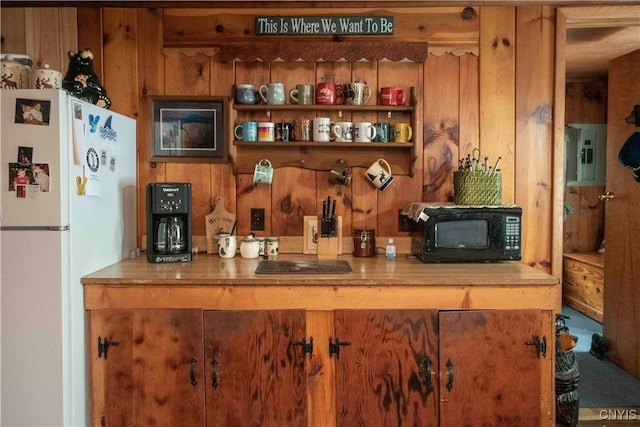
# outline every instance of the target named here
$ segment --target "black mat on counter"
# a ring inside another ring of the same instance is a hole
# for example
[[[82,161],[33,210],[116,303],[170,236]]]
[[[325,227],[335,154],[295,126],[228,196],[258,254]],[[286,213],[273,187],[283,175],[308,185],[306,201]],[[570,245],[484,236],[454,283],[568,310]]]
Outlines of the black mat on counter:
[[[259,264],[255,271],[255,274],[344,274],[353,273],[349,263],[343,260],[289,260],[285,261],[271,260],[262,260]]]

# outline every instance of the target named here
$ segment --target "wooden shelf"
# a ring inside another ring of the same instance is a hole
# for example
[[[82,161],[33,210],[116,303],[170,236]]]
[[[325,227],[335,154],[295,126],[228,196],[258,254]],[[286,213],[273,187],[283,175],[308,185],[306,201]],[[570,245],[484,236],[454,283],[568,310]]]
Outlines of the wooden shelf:
[[[338,159],[345,160],[350,167],[360,167],[367,168],[379,158],[384,158],[390,164],[393,175],[413,175],[413,163],[415,159],[413,155],[414,143],[359,143],[313,142],[253,142],[233,141],[239,151],[234,163],[234,172],[239,173],[253,173],[255,165],[262,159],[268,158],[274,168],[285,167],[298,167],[308,169],[329,171]]]
[[[414,142],[400,143],[390,142],[386,143],[330,142],[255,142],[233,141],[237,153],[234,160],[234,173],[253,173],[256,164],[263,159],[268,159],[274,168],[285,167],[297,167],[321,171],[329,171],[337,160],[343,160],[351,167],[369,168],[377,159],[383,158],[388,162],[394,175],[406,175],[413,176],[416,157]],[[248,113],[264,112],[266,117],[271,117],[272,111],[312,112],[336,112],[338,117],[342,117],[342,112],[385,112],[390,120],[394,113],[409,114],[414,133],[418,132],[415,106],[417,102],[415,89],[411,88],[409,95],[410,105],[393,106],[379,105],[335,105],[313,104],[307,105],[289,104],[279,105],[261,104],[249,105],[232,103],[232,109],[241,114]]]

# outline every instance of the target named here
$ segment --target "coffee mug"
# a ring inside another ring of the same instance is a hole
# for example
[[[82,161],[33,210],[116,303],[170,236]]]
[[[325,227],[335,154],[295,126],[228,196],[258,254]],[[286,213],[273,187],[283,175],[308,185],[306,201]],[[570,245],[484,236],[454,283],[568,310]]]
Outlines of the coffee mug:
[[[386,160],[382,159],[378,159],[368,168],[365,174],[368,180],[381,191],[384,191],[393,181],[393,177],[390,166]]]
[[[257,141],[258,135],[258,122],[244,122],[234,127],[234,135],[237,140],[248,141],[252,142]]]
[[[371,96],[371,90],[366,83],[362,82],[353,82],[345,84],[344,92],[345,100],[345,104],[358,105],[363,105],[368,101]]]
[[[275,123],[271,122],[258,122],[258,141],[265,142],[275,142]]]
[[[307,84],[299,84],[293,89],[288,93],[293,104],[297,104],[306,105],[310,105],[314,103],[314,89],[313,85]]]
[[[223,258],[231,258],[235,257],[237,249],[237,240],[235,235],[225,234],[219,234],[218,241],[218,251],[219,255]]]
[[[342,85],[331,82],[322,82],[318,83],[316,93],[316,103],[326,105],[340,104],[344,103],[344,98],[343,89]]]
[[[271,184],[272,182],[274,170],[271,163],[268,159],[262,159],[255,165],[253,181],[255,185],[259,183]]]
[[[281,122],[275,124],[275,141],[280,142],[290,142],[292,139],[293,129],[293,125],[290,123]]]
[[[318,117],[313,119],[313,141],[322,142],[330,142],[330,124],[331,120],[327,117]]]
[[[354,142],[364,142],[366,143],[371,142],[376,137],[377,133],[376,129],[371,122],[355,122],[354,125]]]
[[[294,134],[294,140],[299,141],[312,141],[312,121],[309,119],[298,119],[294,121],[294,126],[293,130]]]
[[[345,160],[339,159],[333,166],[329,173],[328,179],[331,184],[338,185],[349,185],[351,181],[352,177],[352,173],[351,169]]]
[[[273,260],[277,259],[277,258],[279,251],[279,238],[277,237],[268,237],[265,239],[266,249],[266,253],[268,257],[268,259]]]
[[[259,94],[263,101],[268,104],[277,105],[281,105],[285,104],[285,100],[284,83],[269,83],[266,85],[261,85],[259,89]]]
[[[376,129],[376,137],[372,140],[375,142],[383,142],[385,143],[393,140],[393,134],[392,129],[393,129],[391,124],[386,122],[382,122],[380,123],[375,123],[374,126]]]
[[[395,106],[400,105],[404,105],[406,100],[406,92],[402,88],[398,87],[382,87],[380,91],[381,105]]]
[[[399,143],[408,142],[412,139],[412,127],[407,123],[397,123],[395,126],[395,130],[394,134],[395,134],[394,140]]]
[[[333,138],[336,142],[353,142],[353,122],[336,122],[331,127]]]
[[[258,102],[257,91],[255,90],[253,85],[249,84],[239,84],[236,86],[235,99],[236,104],[255,104]]]

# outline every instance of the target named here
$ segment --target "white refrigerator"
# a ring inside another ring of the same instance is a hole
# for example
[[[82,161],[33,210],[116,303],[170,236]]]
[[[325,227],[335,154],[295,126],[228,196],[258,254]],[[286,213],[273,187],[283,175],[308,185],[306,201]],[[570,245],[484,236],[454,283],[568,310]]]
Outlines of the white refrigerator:
[[[89,380],[86,351],[94,351],[95,345],[86,342],[86,330],[81,277],[129,256],[131,250],[136,248],[136,123],[133,119],[76,99],[61,90],[1,90],[0,254],[1,364],[1,426],[83,426],[88,424],[87,396]]]

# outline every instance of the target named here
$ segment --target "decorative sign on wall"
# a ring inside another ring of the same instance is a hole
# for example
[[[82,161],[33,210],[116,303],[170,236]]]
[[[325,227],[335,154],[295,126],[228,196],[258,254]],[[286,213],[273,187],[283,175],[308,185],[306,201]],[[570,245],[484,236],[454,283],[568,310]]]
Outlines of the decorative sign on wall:
[[[257,16],[255,23],[255,35],[373,35],[394,35],[394,16]]]

